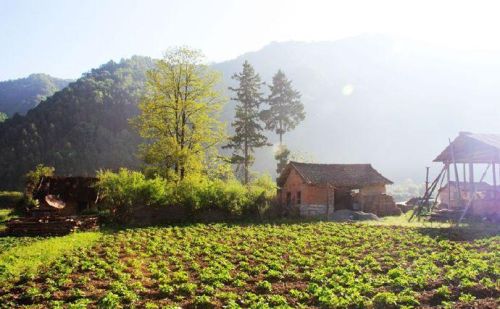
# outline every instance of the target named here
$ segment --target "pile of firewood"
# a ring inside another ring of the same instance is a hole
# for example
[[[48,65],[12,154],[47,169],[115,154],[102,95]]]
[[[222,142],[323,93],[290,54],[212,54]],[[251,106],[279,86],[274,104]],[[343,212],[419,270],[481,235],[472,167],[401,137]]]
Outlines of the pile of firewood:
[[[29,217],[13,219],[7,222],[7,234],[11,235],[20,236],[28,235],[33,236],[65,235],[78,230],[94,230],[98,228],[98,217],[94,216],[48,216],[46,217]]]
[[[369,195],[360,197],[363,212],[368,212],[376,214],[378,216],[387,216],[400,215],[402,210],[398,207],[394,201],[393,197],[386,194],[379,194],[375,195]]]

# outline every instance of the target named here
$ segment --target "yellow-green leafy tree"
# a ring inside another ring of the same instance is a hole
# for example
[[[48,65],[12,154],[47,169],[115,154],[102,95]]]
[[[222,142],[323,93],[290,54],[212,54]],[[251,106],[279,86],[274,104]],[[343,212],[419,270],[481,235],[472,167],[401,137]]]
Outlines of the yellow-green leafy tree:
[[[156,62],[156,68],[147,73],[147,93],[139,105],[140,115],[133,121],[138,128],[140,134],[146,141],[141,147],[141,154],[149,170],[170,179],[181,180],[189,174],[194,174],[204,171],[217,157],[217,147],[225,138],[223,125],[219,120],[219,113],[226,99],[222,94],[219,86],[220,74],[212,69],[203,62],[204,58],[200,51],[182,47],[167,50],[162,59]]]

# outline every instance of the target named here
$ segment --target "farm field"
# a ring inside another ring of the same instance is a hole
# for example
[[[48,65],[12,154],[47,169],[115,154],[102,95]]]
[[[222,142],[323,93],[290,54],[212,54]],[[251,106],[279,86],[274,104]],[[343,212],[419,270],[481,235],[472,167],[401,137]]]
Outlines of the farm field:
[[[140,228],[84,236],[72,241],[82,244],[77,248],[40,267],[39,271],[10,277],[0,265],[0,273],[4,272],[0,287],[0,308],[25,307],[115,308],[120,307],[168,308],[179,307],[251,307],[256,308],[279,307],[372,307],[385,308],[431,306],[497,308],[500,304],[500,235],[479,236],[467,241],[457,239],[444,230],[358,224],[313,222],[309,223],[232,225],[228,224],[203,224],[169,227]],[[2,237],[0,243],[4,255],[23,246],[27,249],[45,239],[22,240],[17,245],[14,238]]]

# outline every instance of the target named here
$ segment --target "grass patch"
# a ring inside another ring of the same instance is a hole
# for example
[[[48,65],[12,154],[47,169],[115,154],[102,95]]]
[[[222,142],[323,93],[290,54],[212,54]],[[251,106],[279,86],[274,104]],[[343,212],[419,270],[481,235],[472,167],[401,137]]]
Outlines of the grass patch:
[[[383,217],[378,221],[363,221],[363,223],[374,225],[393,226],[411,227],[426,228],[446,228],[451,227],[451,224],[447,222],[432,222],[425,220],[418,220],[418,218],[413,218],[411,222],[408,221],[411,216],[412,212],[410,211],[405,214],[398,216],[391,216]]]
[[[22,192],[12,191],[0,191],[0,210],[4,208],[14,208],[15,205],[21,201],[23,197],[23,193]]]
[[[97,232],[83,232],[81,233],[76,233],[61,237],[48,238],[37,240],[31,243],[11,247],[4,252],[0,253],[0,281],[17,279],[21,276],[31,277],[35,275],[41,266],[49,264],[65,254],[77,249],[81,249],[92,245],[101,237],[101,233]]]
[[[18,217],[15,213],[14,209],[0,209],[0,232],[2,232],[6,227],[5,222],[11,219]]]
[[[2,223],[12,218],[12,214],[13,210],[11,209],[0,209],[0,223]]]

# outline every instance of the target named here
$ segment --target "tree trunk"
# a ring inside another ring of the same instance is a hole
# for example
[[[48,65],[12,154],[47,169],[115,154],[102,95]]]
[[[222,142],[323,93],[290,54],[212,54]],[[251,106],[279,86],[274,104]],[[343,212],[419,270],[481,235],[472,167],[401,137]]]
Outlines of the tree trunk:
[[[282,120],[280,120],[279,123],[279,141],[281,147],[282,145],[282,137],[283,133],[282,124]]]
[[[245,137],[244,154],[244,183],[245,185],[248,184],[248,178],[249,170],[248,172],[249,167],[248,148],[248,144]]]

